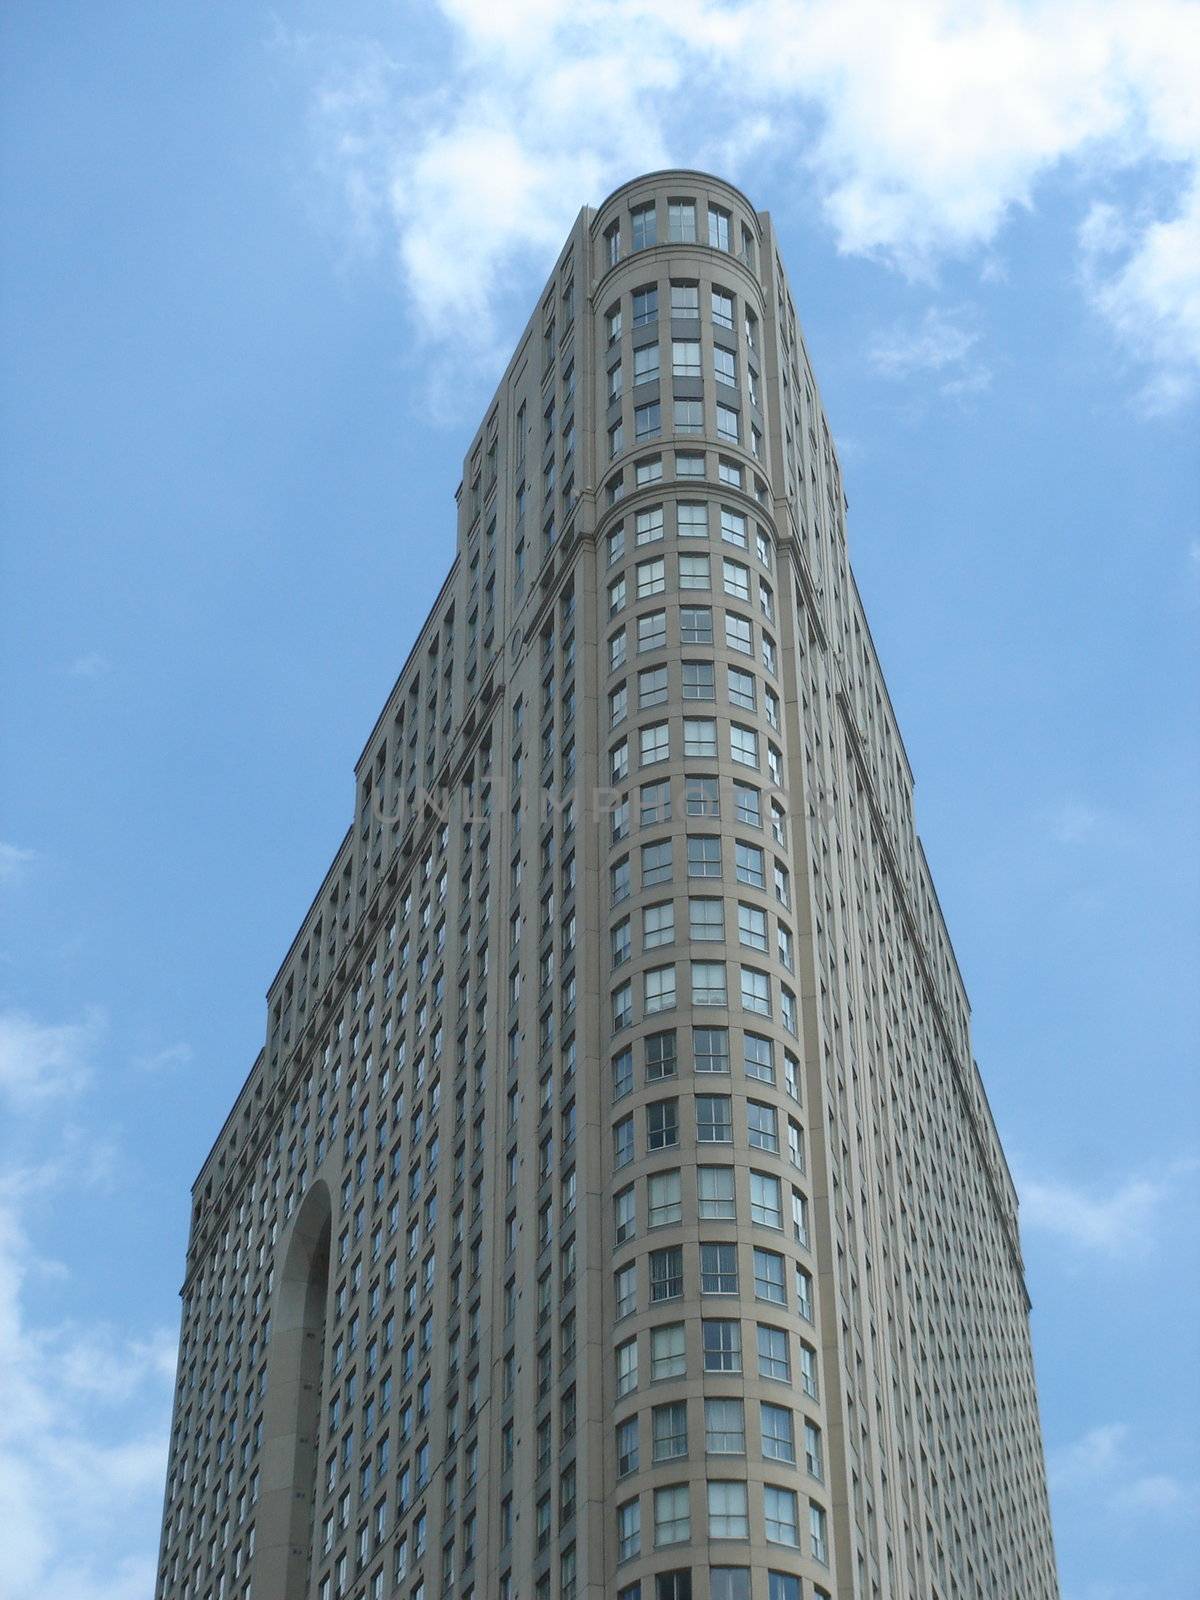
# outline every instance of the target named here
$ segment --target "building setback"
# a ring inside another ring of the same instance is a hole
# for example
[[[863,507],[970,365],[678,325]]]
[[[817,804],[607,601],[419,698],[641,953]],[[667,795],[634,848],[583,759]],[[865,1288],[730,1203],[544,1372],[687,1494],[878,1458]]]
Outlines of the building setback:
[[[464,461],[455,562],[357,764],[354,820],[269,991],[268,1038],[195,1185],[157,1596],[175,1600],[1016,1600],[1058,1596],[1014,1192],[971,1050],[967,1000],[913,821],[911,774],[847,558],[842,479],[768,216],[713,176],[676,170],[638,178],[579,216]]]

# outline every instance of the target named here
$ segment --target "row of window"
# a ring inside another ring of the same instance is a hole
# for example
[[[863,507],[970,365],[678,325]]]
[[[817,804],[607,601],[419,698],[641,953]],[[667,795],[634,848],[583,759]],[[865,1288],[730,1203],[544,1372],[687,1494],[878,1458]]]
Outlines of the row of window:
[[[701,1165],[695,1168],[695,1216],[700,1220],[737,1221],[737,1209],[734,1167]],[[683,1170],[674,1168],[652,1173],[643,1180],[643,1213],[647,1231],[680,1223],[684,1213]],[[783,1181],[776,1175],[751,1169],[747,1176],[750,1222],[781,1232],[785,1227]],[[614,1249],[632,1241],[638,1237],[637,1184],[628,1184],[613,1196],[613,1223]],[[790,1189],[791,1228],[794,1240],[807,1249],[810,1243],[809,1203],[804,1193],[793,1185]],[[652,1120],[647,1107],[647,1142],[675,1130],[665,1127],[661,1115]]]
[[[645,1580],[637,1580],[622,1586],[617,1595],[617,1600],[693,1600],[692,1570],[688,1568],[658,1574]],[[709,1600],[753,1600],[752,1575],[749,1567],[720,1565],[707,1567]],[[801,1578],[792,1574],[771,1569],[767,1574],[766,1600],[803,1600],[806,1593],[813,1600],[830,1600],[825,1590],[815,1586],[804,1591]]]
[[[706,553],[681,553],[677,555],[676,581],[680,592],[713,590],[712,558]],[[659,556],[636,563],[633,574],[633,597],[637,600],[648,599],[667,591],[666,556]],[[751,603],[755,587],[753,574],[745,564],[729,557],[722,557],[720,567],[720,587],[725,594],[738,601]],[[629,599],[629,574],[623,573],[610,582],[608,589],[608,613],[610,618],[622,610]],[[758,608],[767,622],[775,623],[775,605],[773,589],[763,579],[757,578]]]
[[[714,776],[688,774],[682,779],[684,816],[695,819],[720,817],[720,779]],[[637,809],[639,829],[671,822],[673,813],[672,781],[664,779],[640,785]],[[735,816],[739,825],[759,829],[763,827],[762,792],[755,786],[734,778],[731,784]],[[631,800],[628,792],[619,794],[611,806],[611,842],[615,845],[630,834]],[[772,796],[770,803],[771,837],[781,847],[787,843],[787,816],[783,805]],[[696,871],[696,876],[715,875],[707,871]],[[752,859],[747,857],[746,864],[749,871]]]
[[[690,1029],[693,1070],[700,1075],[728,1075],[730,1071],[730,1048],[729,1029],[705,1026]],[[644,1081],[649,1084],[671,1079],[678,1073],[677,1029],[671,1028],[648,1034],[641,1041]],[[742,1036],[741,1064],[747,1078],[772,1086],[776,1083],[775,1042],[764,1035],[746,1031]],[[611,1068],[613,1099],[618,1100],[632,1091],[634,1080],[633,1046],[625,1046],[612,1057]],[[783,1086],[789,1098],[800,1100],[799,1062],[790,1050],[783,1050]]]
[[[694,1007],[728,1007],[729,1001],[726,962],[688,962],[690,1004]],[[673,1009],[679,1004],[677,965],[670,963],[647,970],[642,976],[642,1016],[649,1016]],[[738,969],[738,1001],[743,1011],[769,1018],[777,1014],[772,992],[777,983],[768,972],[741,964]],[[628,980],[614,988],[611,994],[611,1031],[616,1034],[634,1023],[634,997],[632,980]],[[798,1035],[798,1015],[796,997],[786,985],[779,983],[778,1016],[783,1027],[793,1035]]]
[[[696,1094],[692,1099],[695,1143],[702,1145],[732,1144],[734,1139],[733,1125],[733,1099],[730,1095]],[[679,1100],[673,1097],[646,1106],[646,1153],[677,1146],[679,1142]],[[781,1153],[777,1109],[770,1104],[749,1100],[744,1103],[748,1147],[774,1154]],[[634,1116],[630,1114],[619,1119],[612,1127],[614,1166],[618,1170],[636,1158]],[[804,1131],[800,1123],[788,1116],[787,1121],[788,1158],[799,1171],[805,1171]],[[728,1169],[713,1169],[714,1175]]]
[[[705,1455],[747,1456],[745,1404],[741,1398],[703,1398]],[[650,1464],[655,1466],[689,1457],[688,1401],[680,1400],[657,1405],[650,1410]],[[763,1459],[798,1465],[796,1418],[792,1408],[763,1400],[758,1405],[759,1432],[757,1441]],[[641,1470],[643,1417],[636,1412],[616,1425],[615,1434],[618,1478]],[[821,1430],[813,1421],[801,1416],[800,1444],[807,1473],[819,1482],[824,1480],[824,1454]]]
[[[675,435],[699,435],[705,432],[704,403],[701,399],[675,397],[672,402],[672,427]],[[633,443],[639,444],[662,434],[662,402],[656,399],[635,405],[633,415]],[[715,432],[717,439],[726,444],[740,445],[744,440],[739,410],[719,400],[715,406]],[[615,422],[608,428],[608,456],[613,459],[627,447],[624,419]],[[763,435],[755,423],[750,423],[748,444],[752,455],[757,461],[762,459]]]
[[[686,835],[686,876],[690,879],[720,879],[723,875],[723,835]],[[736,881],[754,889],[766,890],[766,857],[764,848],[748,840],[734,839],[734,869]],[[667,839],[642,847],[641,858],[644,889],[671,881],[674,840]],[[625,855],[610,865],[609,881],[610,903],[615,906],[628,897],[632,891],[631,858]],[[772,857],[772,883],[776,900],[786,908],[791,904],[790,873],[778,858]]]
[[[707,1539],[748,1539],[750,1535],[749,1486],[744,1481],[709,1480],[706,1485]],[[647,1494],[652,1516],[652,1547],[656,1549],[691,1541],[692,1534],[689,1484],[678,1484],[655,1489]],[[761,1525],[766,1542],[801,1549],[800,1500],[796,1490],[767,1483],[762,1486]],[[642,1552],[642,1498],[638,1496],[616,1507],[617,1561],[625,1562]],[[828,1565],[829,1555],[826,1511],[814,1501],[807,1502],[807,1552],[817,1561]]]
[[[643,1338],[647,1346],[646,1378],[651,1382],[687,1376],[688,1364],[686,1323],[677,1322],[658,1325],[640,1337],[636,1334],[618,1343],[614,1352],[616,1397],[621,1399],[639,1388],[640,1346]],[[699,1357],[703,1373],[737,1375],[743,1374],[743,1348],[742,1325],[739,1319],[706,1317],[701,1320]],[[793,1382],[792,1345],[788,1330],[764,1323],[754,1323],[754,1369],[759,1377],[790,1386]],[[797,1339],[797,1374],[802,1392],[812,1400],[819,1400],[817,1357],[815,1348],[802,1339]]]
[[[723,942],[726,936],[724,901],[713,897],[690,897],[688,901],[688,938],[690,942]],[[674,902],[664,901],[641,908],[642,949],[646,951],[673,944],[676,936]],[[769,948],[769,918],[766,910],[738,901],[737,908],[738,943],[766,954]],[[610,931],[610,955],[613,969],[632,958],[633,940],[631,917],[624,917]],[[775,956],[786,969],[794,971],[794,946],[790,929],[777,917]],[[658,855],[670,841],[642,847],[643,885],[649,881],[648,874],[659,872]],[[665,868],[669,880],[670,857],[667,853]],[[646,996],[648,1010],[650,990],[648,985]]]
[[[700,282],[690,279],[670,279],[668,308],[672,325],[700,320]],[[632,329],[647,329],[658,323],[660,304],[658,283],[647,283],[634,288],[630,297]],[[710,314],[714,330],[719,329],[726,333],[734,332],[737,326],[735,293],[722,285],[712,284],[709,295]],[[620,341],[624,327],[623,305],[619,300],[608,307],[605,317],[605,328],[608,346],[612,348]],[[753,309],[743,301],[743,319],[747,345],[752,352],[759,348],[758,318]],[[714,332],[714,341],[723,336]]]
[[[698,1286],[701,1296],[736,1297],[741,1293],[737,1244],[729,1242],[702,1242],[699,1246]],[[676,1244],[647,1252],[648,1306],[653,1307],[685,1297],[685,1247]],[[753,1296],[757,1300],[787,1308],[787,1258],[777,1251],[753,1246]],[[637,1262],[631,1262],[614,1272],[615,1315],[618,1322],[639,1310]],[[798,1263],[792,1262],[795,1304],[798,1314],[811,1323],[814,1319],[812,1276]]]
[[[706,478],[706,457],[703,452],[678,450],[673,453],[674,477],[678,480],[697,480]],[[634,487],[641,488],[664,480],[664,458],[661,453],[640,457],[633,465]],[[717,477],[719,482],[740,490],[745,488],[745,473],[742,464],[726,456],[717,456]],[[619,502],[627,492],[626,470],[623,466],[609,478],[606,485],[607,502],[610,506]],[[766,484],[756,476],[753,485],[754,497],[763,505],[768,504],[769,496]]]
[[[604,264],[610,267],[622,260],[622,226],[627,227],[627,251],[632,254],[659,244],[660,215],[658,203],[652,200],[631,204],[626,215],[615,219],[603,232]],[[665,243],[694,244],[703,242],[698,229],[698,207],[695,199],[686,197],[668,197],[665,203]],[[737,234],[732,213],[727,209],[709,202],[706,209],[706,231],[703,238],[711,248],[729,253],[734,251]],[[756,257],[755,234],[743,221],[740,225],[739,256],[753,271]]]
[[[678,608],[679,644],[683,647],[714,644],[713,607],[682,604]],[[667,611],[656,610],[639,615],[633,624],[636,652],[640,654],[668,647]],[[723,612],[723,639],[725,647],[732,652],[752,657],[754,653],[753,635],[754,625],[751,619],[731,610]],[[628,628],[624,624],[608,638],[610,672],[617,670],[626,662],[628,650]],[[763,629],[761,633],[761,658],[764,669],[774,676],[778,674],[778,657],[775,639]],[[619,610],[626,599],[623,591],[618,604],[613,604],[616,598],[610,590],[609,601],[611,610]]]
[[[685,758],[718,758],[718,724],[715,718],[683,717],[682,722],[682,753]],[[642,769],[671,759],[670,723],[664,721],[646,725],[637,730],[638,766]],[[758,731],[743,724],[733,723],[728,726],[728,756],[733,764],[759,771],[762,764]],[[609,750],[609,782],[616,787],[625,783],[630,775],[630,740],[622,739]],[[772,742],[766,741],[766,768],[770,783],[780,790],[785,784],[782,753]],[[688,675],[693,692],[689,699],[715,699],[714,672],[696,671]],[[712,663],[687,663],[694,667],[711,667]],[[774,709],[778,718],[778,702]]]
[[[681,698],[686,701],[716,701],[716,664],[709,658],[685,659],[681,662],[680,682]],[[637,710],[647,710],[668,703],[670,696],[667,664],[640,669],[636,677]],[[758,686],[754,673],[728,663],[724,676],[729,703],[743,710],[757,712],[759,704]],[[609,725],[614,730],[629,713],[629,685],[623,680],[609,692]],[[769,687],[764,690],[762,704],[768,725],[775,731],[781,731],[781,711],[779,696]]]
[[[703,376],[701,340],[672,338],[670,345],[670,372],[673,379],[700,380]],[[646,383],[658,383],[662,372],[659,342],[655,341],[636,346],[632,353],[632,377],[634,388]],[[715,341],[712,347],[712,376],[717,383],[736,389],[738,385],[738,358],[735,350]],[[606,390],[608,404],[612,405],[621,400],[624,390],[625,367],[619,358],[607,369]],[[754,406],[759,407],[758,377],[754,367],[746,364],[750,400]]]
[[[709,502],[681,500],[673,506],[676,536],[682,539],[709,537]],[[662,540],[665,530],[664,505],[654,504],[639,509],[633,518],[634,544],[639,547]],[[718,527],[722,541],[743,550],[750,549],[748,518],[734,507],[719,505],[718,509]],[[625,548],[625,524],[621,522],[607,534],[608,563],[612,564],[623,555]],[[770,571],[773,564],[770,538],[761,525],[755,524],[755,552],[760,562]]]

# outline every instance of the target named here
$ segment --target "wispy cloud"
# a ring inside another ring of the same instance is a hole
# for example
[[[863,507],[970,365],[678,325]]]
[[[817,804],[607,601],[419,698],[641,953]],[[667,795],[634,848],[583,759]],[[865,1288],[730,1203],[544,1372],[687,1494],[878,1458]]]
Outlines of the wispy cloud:
[[[930,306],[918,321],[898,323],[876,337],[868,350],[868,359],[879,374],[888,379],[905,380],[917,376],[932,376],[943,394],[960,397],[981,392],[990,385],[991,369],[978,357],[979,332],[970,325],[969,314],[965,310],[950,311]]]
[[[183,1041],[152,1052],[138,1056],[135,1063],[140,1070],[153,1074],[182,1068],[190,1063],[193,1057],[192,1047]]]
[[[0,884],[14,883],[23,878],[28,868],[36,858],[36,854],[33,850],[19,847],[9,843],[0,842]]]
[[[24,1108],[77,1091],[90,1077],[92,1052],[104,1027],[104,1019],[98,1011],[88,1012],[80,1022],[44,1023],[19,1010],[0,1012],[0,1095],[14,1105]]]
[[[1039,182],[1068,163],[1090,197],[1111,206],[1111,180],[1118,174],[1144,197],[1138,207],[1089,223],[1079,244],[1088,294],[1130,352],[1150,370],[1159,405],[1180,401],[1200,364],[1199,253],[1191,248],[1200,142],[1200,49],[1190,0],[991,0],[912,0],[903,7],[879,0],[600,0],[439,0],[451,47],[433,82],[413,66],[405,33],[348,44],[327,37],[291,40],[319,82],[313,100],[321,161],[346,193],[354,236],[382,242],[395,254],[427,336],[496,342],[495,315],[515,266],[545,264],[583,199],[595,199],[637,170],[672,163],[727,168],[737,178],[752,161],[776,167],[769,189],[777,207],[819,206],[840,250],[881,259],[913,277],[929,276],[943,256],[978,252],[993,276],[1002,228],[1015,211],[1035,205]]]
[[[67,670],[70,676],[86,680],[96,680],[108,675],[112,665],[110,659],[101,652],[89,652],[72,659]]]
[[[1130,1177],[1111,1187],[1077,1184],[1062,1178],[1033,1175],[1018,1168],[1016,1176],[1023,1232],[1032,1230],[1051,1235],[1074,1248],[1103,1253],[1124,1253],[1134,1247],[1146,1248],[1153,1243],[1165,1207],[1178,1182],[1195,1170],[1192,1163],[1175,1163],[1156,1178]]]
[[[1112,1422],[1096,1426],[1077,1439],[1048,1452],[1048,1480],[1057,1499],[1085,1498],[1093,1505],[1118,1513],[1165,1517],[1181,1514],[1190,1515],[1200,1508],[1200,1485],[1173,1474],[1146,1469],[1141,1449],[1137,1445],[1127,1424]]]

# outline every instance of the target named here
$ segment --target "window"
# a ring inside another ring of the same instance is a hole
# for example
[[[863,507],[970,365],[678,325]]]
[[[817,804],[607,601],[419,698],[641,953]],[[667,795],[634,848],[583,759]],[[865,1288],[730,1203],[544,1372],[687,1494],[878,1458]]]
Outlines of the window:
[[[688,903],[689,915],[689,938],[694,942],[722,941],[724,936],[723,913],[723,903],[719,898],[690,898]]]
[[[605,258],[608,266],[616,265],[620,258],[620,221],[614,221],[604,232],[605,250]]]
[[[705,456],[700,453],[677,451],[675,456],[676,476],[680,478],[690,478],[701,479],[705,477]]]
[[[750,1573],[749,1568],[739,1567],[710,1567],[710,1600],[751,1600]],[[798,1588],[795,1597],[788,1596],[788,1600],[799,1600]]]
[[[765,887],[765,877],[764,854],[761,848],[738,840],[735,846],[735,871],[738,882],[761,889]]]
[[[698,399],[684,399],[676,398],[673,402],[673,413],[675,434],[697,434],[703,432],[703,402]]]
[[[732,1167],[698,1166],[697,1171],[697,1215],[702,1220],[736,1220],[736,1211],[734,1184],[734,1171]]]
[[[619,1099],[631,1091],[633,1086],[633,1067],[631,1050],[627,1049],[620,1052],[612,1058],[611,1065],[613,1092],[613,1099]]]
[[[760,1402],[762,1451],[764,1458],[794,1464],[796,1459],[793,1426],[793,1415],[790,1409],[767,1402]]]
[[[632,323],[634,327],[644,326],[657,320],[657,310],[658,292],[656,286],[650,285],[635,290],[632,297],[633,315]]]
[[[711,586],[710,563],[708,555],[679,554],[679,587],[681,591],[692,590],[708,590]],[[712,698],[715,696],[704,696],[704,698]]]
[[[619,304],[610,309],[606,314],[606,328],[608,344],[611,345],[619,340],[622,332],[622,312]],[[615,223],[606,236],[615,235],[619,254],[619,225]]]
[[[702,1338],[703,1364],[705,1372],[740,1373],[742,1369],[740,1323],[734,1320],[721,1320],[704,1319],[702,1323]]]
[[[658,1547],[688,1542],[690,1536],[690,1515],[689,1492],[687,1485],[677,1485],[654,1490],[654,1543]]]
[[[796,1242],[807,1248],[810,1243],[809,1218],[809,1210],[807,1198],[798,1190],[794,1188],[791,1191],[793,1234]]]
[[[699,285],[693,282],[681,281],[672,281],[670,288],[670,307],[672,320],[699,320]]]
[[[662,458],[659,454],[651,457],[644,457],[635,464],[635,472],[636,484],[640,487],[662,479]]]
[[[745,1436],[743,1402],[738,1399],[716,1399],[710,1398],[705,1400],[705,1447],[708,1454],[731,1454],[740,1455],[745,1453]]]
[[[776,1110],[771,1106],[755,1101],[747,1101],[747,1120],[748,1140],[750,1147],[760,1149],[772,1153],[778,1153],[779,1145]]]
[[[677,1170],[653,1174],[647,1181],[648,1227],[653,1228],[679,1222],[682,1216],[681,1187],[681,1173]]]
[[[618,1559],[622,1562],[640,1553],[640,1502],[636,1497],[618,1506],[617,1513]]]
[[[805,1455],[806,1467],[810,1475],[819,1480],[823,1479],[823,1453],[821,1431],[815,1424],[806,1420],[804,1426]]]
[[[768,974],[755,969],[743,966],[740,970],[740,999],[743,1010],[769,1016],[771,1012],[770,991],[770,982]]]
[[[613,1199],[614,1221],[614,1244],[618,1246],[634,1238],[636,1234],[636,1213],[635,1194],[633,1186],[629,1185],[617,1193]]]
[[[741,489],[743,485],[743,471],[740,464],[727,458],[721,457],[718,463],[718,474],[720,481]]]
[[[658,400],[635,407],[634,413],[635,439],[640,440],[654,436],[661,431],[661,408]]]
[[[681,1297],[683,1292],[683,1259],[681,1247],[675,1246],[650,1252],[649,1263],[650,1285],[650,1300],[652,1304]]]
[[[677,504],[677,528],[679,537],[688,537],[707,538],[708,533],[707,514],[707,505],[703,502],[693,502],[688,501]]]
[[[730,250],[731,215],[727,210],[709,205],[708,211],[708,242],[710,246],[726,251]]]
[[[797,1309],[800,1315],[810,1322],[815,1322],[813,1302],[813,1281],[811,1275],[802,1267],[796,1264],[794,1271],[797,1302]]]
[[[635,518],[635,544],[640,546],[661,540],[664,535],[664,523],[663,508],[660,504],[637,511]]]
[[[660,371],[658,342],[635,347],[633,354],[633,380],[635,385],[658,380]]]
[[[725,638],[727,647],[736,652],[748,655],[753,655],[752,634],[752,625],[749,620],[728,611],[725,616]]]
[[[716,817],[720,816],[719,793],[719,781],[714,777],[687,775],[685,779],[685,809],[688,817]]]
[[[616,1450],[618,1465],[618,1476],[623,1477],[638,1470],[640,1457],[638,1419],[635,1415],[616,1425]]]
[[[717,751],[716,720],[685,718],[683,728],[683,752],[685,757],[716,757]]]
[[[824,1564],[828,1564],[827,1522],[825,1510],[811,1501],[809,1506],[810,1526],[810,1545],[813,1558]]]
[[[677,1069],[676,1035],[674,1028],[649,1034],[644,1041],[644,1060],[646,1081],[651,1082],[675,1076]]]
[[[709,1528],[709,1538],[747,1538],[749,1534],[749,1524],[747,1500],[747,1485],[743,1482],[714,1481],[707,1484]]]
[[[736,816],[739,822],[754,827],[761,827],[760,794],[757,788],[735,781],[734,788]]]
[[[680,625],[681,643],[685,645],[712,644],[713,638],[711,609],[707,607],[697,607],[683,606],[680,611]]]
[[[719,878],[721,874],[720,836],[689,836],[687,841],[689,878]]]
[[[725,1095],[698,1095],[695,1100],[698,1142],[711,1143],[732,1143],[732,1103],[730,1097]],[[702,964],[694,963],[694,967]]]
[[[636,1268],[632,1263],[617,1270],[614,1274],[615,1317],[619,1319],[631,1314],[636,1310]]]
[[[637,649],[640,654],[666,645],[666,615],[664,611],[656,611],[637,618]]]
[[[618,420],[611,425],[608,430],[608,448],[610,460],[624,449],[623,424]]]
[[[747,1077],[772,1084],[775,1080],[772,1041],[765,1037],[752,1033],[745,1033],[743,1041],[743,1066]],[[743,908],[739,906],[739,919]]]
[[[736,387],[736,359],[734,352],[716,344],[714,348],[714,374],[717,382]]]
[[[651,1103],[646,1109],[647,1139],[647,1149],[653,1151],[677,1146],[679,1141],[678,1102],[675,1098]]]
[[[781,1329],[759,1324],[756,1331],[759,1376],[790,1383],[790,1365],[786,1332]]]
[[[612,903],[617,904],[629,895],[631,886],[630,866],[628,857],[624,857],[612,865],[610,869],[610,896]]]
[[[683,699],[688,700],[699,700],[710,701],[715,700],[715,665],[710,661],[688,661],[684,660],[682,670]],[[685,753],[711,753],[708,749],[697,752],[688,752],[685,746]],[[707,558],[690,558],[702,560],[707,564]]]
[[[701,374],[701,360],[700,345],[698,341],[672,340],[672,375],[676,378],[699,378]]]
[[[814,1399],[818,1398],[817,1361],[816,1351],[801,1341],[799,1362],[802,1388],[805,1394]]]
[[[653,246],[657,241],[656,218],[655,205],[649,204],[630,210],[631,234],[631,249],[636,251]]]
[[[668,839],[641,847],[642,886],[646,888],[670,881],[672,877],[672,842]]]
[[[737,443],[740,439],[740,421],[738,412],[728,406],[717,404],[716,409],[717,437],[723,441]]]
[[[700,1243],[700,1287],[702,1295],[737,1295],[738,1289],[737,1246],[730,1243]]]
[[[674,939],[674,907],[668,902],[643,908],[643,948],[647,950],[672,943]]]
[[[753,711],[756,707],[756,687],[754,675],[729,665],[727,671],[727,688],[731,703],[741,708]]]
[[[634,1157],[634,1131],[633,1118],[629,1116],[622,1119],[613,1126],[614,1167],[619,1168],[629,1163]]]
[[[683,1457],[687,1455],[687,1408],[685,1402],[674,1402],[652,1408],[653,1462],[658,1463]]]
[[[686,1353],[685,1330],[683,1323],[675,1323],[653,1328],[650,1335],[651,1376],[653,1380],[682,1376],[686,1373]]]
[[[788,1124],[788,1155],[792,1165],[801,1171],[805,1171],[805,1163],[803,1130],[797,1122],[789,1117]]]
[[[773,1229],[783,1230],[783,1218],[780,1180],[774,1176],[751,1170],[750,1184],[751,1221]]]
[[[613,581],[609,586],[608,594],[609,614],[614,615],[626,605],[627,592],[626,578],[622,575]]]
[[[768,1542],[799,1547],[799,1527],[796,1495],[794,1491],[767,1484],[763,1486],[765,1535]]]
[[[616,1391],[618,1399],[635,1390],[638,1382],[638,1362],[636,1338],[631,1338],[618,1345],[615,1352]]]
[[[750,596],[750,570],[741,563],[725,558],[722,562],[723,587],[726,593],[736,599],[748,601]]]
[[[692,962],[691,967],[692,1003],[698,1005],[724,1006],[728,1003],[724,963],[712,963]]]
[[[665,562],[663,558],[639,563],[636,568],[636,588],[637,598],[641,599],[665,592]]]
[[[607,397],[610,405],[620,400],[623,390],[623,370],[619,360],[607,371]],[[614,502],[622,496],[616,492],[610,486],[610,503]],[[619,476],[610,481],[612,486],[623,483]]]
[[[655,1587],[654,1600],[692,1600],[691,1568],[685,1568],[657,1574],[654,1579]]]
[[[610,566],[623,557],[624,553],[624,528],[622,523],[609,533],[607,537],[607,552],[608,562]]]
[[[696,242],[696,210],[694,200],[668,199],[668,237],[671,242],[680,243]]]
[[[747,525],[744,515],[726,507],[722,507],[720,515],[722,540],[743,549],[748,548]]]
[[[628,918],[624,918],[611,931],[611,946],[612,964],[614,968],[622,964],[629,959],[631,952],[631,942],[630,923]]]
[[[785,1261],[781,1254],[755,1247],[754,1254],[755,1297],[781,1305],[786,1304]]]
[[[729,1056],[728,1033],[725,1028],[693,1028],[693,1052],[694,1070],[698,1073],[729,1073]]]
[[[737,724],[732,724],[730,731],[730,748],[731,758],[734,763],[754,768],[758,768],[758,735],[753,729]]]
[[[667,669],[665,665],[640,671],[637,680],[639,709],[647,709],[666,702],[668,695]]]
[[[669,783],[659,782],[643,785],[640,791],[640,806],[639,815],[641,827],[651,826],[661,822],[669,821],[671,816]]]

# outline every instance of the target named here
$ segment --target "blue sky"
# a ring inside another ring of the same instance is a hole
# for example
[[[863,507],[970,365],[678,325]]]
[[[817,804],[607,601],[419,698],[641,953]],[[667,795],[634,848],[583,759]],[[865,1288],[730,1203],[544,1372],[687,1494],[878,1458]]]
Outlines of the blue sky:
[[[190,1181],[262,1039],[265,990],[351,813],[351,766],[450,560],[460,454],[575,211],[639,170],[674,162],[722,171],[773,213],[844,466],[855,564],[918,781],[918,817],[974,1006],[975,1045],[1018,1181],[1066,1600],[1184,1600],[1197,1575],[1197,881],[1195,700],[1200,583],[1197,398],[1200,375],[1200,11],[1187,0],[880,4],[441,0],[439,5],[12,3],[1,22],[3,358],[0,915],[0,1505],[7,1600],[136,1600],[152,1586]],[[481,152],[496,164],[485,193],[472,176]]]

